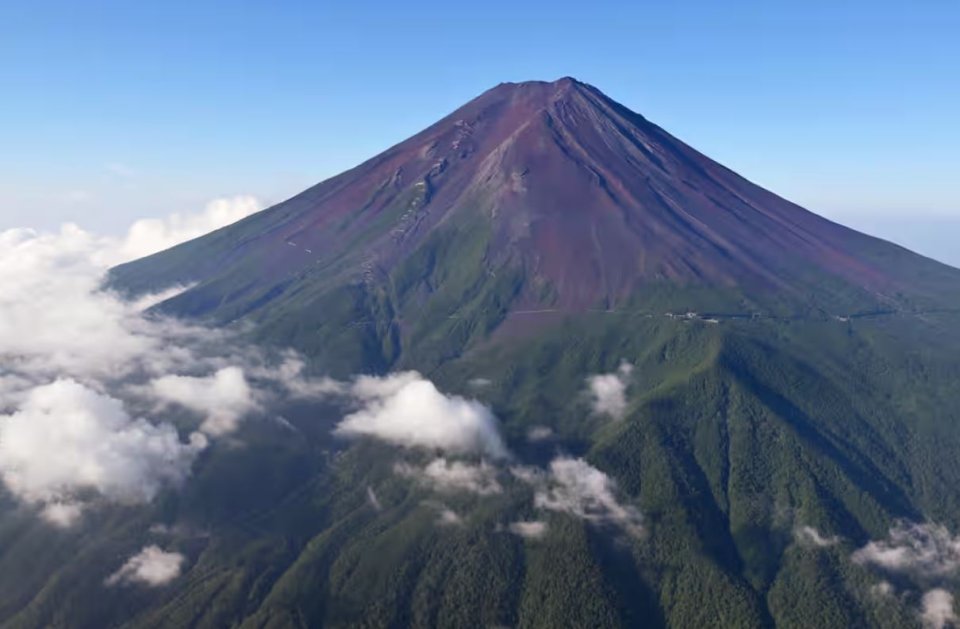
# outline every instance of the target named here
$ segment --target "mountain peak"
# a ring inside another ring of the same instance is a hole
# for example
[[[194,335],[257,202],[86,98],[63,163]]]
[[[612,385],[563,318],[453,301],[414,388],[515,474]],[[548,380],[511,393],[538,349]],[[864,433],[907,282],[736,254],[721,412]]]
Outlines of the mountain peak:
[[[586,85],[571,76],[563,76],[553,81],[537,80],[530,80],[518,82],[506,82],[499,84],[502,86],[508,86],[517,89],[525,89],[543,87],[550,87],[566,89],[576,86]]]
[[[487,91],[428,128],[362,164],[209,239],[186,245],[201,258],[178,254],[162,269],[167,283],[198,284],[178,299],[226,312],[244,313],[261,308],[291,286],[321,276],[325,284],[347,284],[385,293],[395,290],[398,273],[420,285],[424,299],[438,290],[438,264],[467,269],[476,290],[494,278],[517,278],[503,309],[573,311],[613,309],[648,298],[655,291],[687,294],[691,289],[733,295],[734,302],[787,304],[836,310],[889,306],[904,294],[934,299],[947,269],[931,262],[923,274],[908,271],[919,257],[834,224],[759,187],[713,161],[597,90],[569,76],[550,82],[505,83]],[[251,287],[223,296],[217,287],[226,274]],[[252,252],[264,262],[253,279],[244,263]]]

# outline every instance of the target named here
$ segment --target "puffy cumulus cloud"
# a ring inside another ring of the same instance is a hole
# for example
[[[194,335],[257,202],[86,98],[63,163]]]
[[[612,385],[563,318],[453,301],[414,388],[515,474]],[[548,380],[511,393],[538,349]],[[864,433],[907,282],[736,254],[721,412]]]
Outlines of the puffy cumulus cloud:
[[[546,522],[533,520],[535,521],[518,521],[510,523],[507,528],[508,531],[523,538],[536,540],[540,539],[546,535],[548,528]]]
[[[541,509],[563,512],[591,522],[612,524],[620,527],[629,534],[636,537],[642,536],[644,531],[641,512],[631,505],[621,504],[615,495],[616,485],[615,481],[598,469],[579,458],[559,457],[552,460],[547,471],[529,467],[515,467],[510,470],[515,477],[535,487],[534,506]]]
[[[168,552],[155,545],[150,545],[145,547],[137,554],[129,558],[118,570],[106,579],[106,584],[110,586],[125,584],[140,584],[152,587],[158,587],[169,583],[180,576],[186,558],[182,554],[174,552]]]
[[[232,366],[223,368],[208,376],[195,376],[167,375],[152,380],[149,385],[152,393],[159,400],[177,404],[205,415],[203,423],[200,428],[205,433],[217,436],[232,432],[241,418],[258,407],[254,391],[248,383],[243,371],[240,367]]]
[[[432,489],[441,492],[466,492],[473,493],[483,496],[502,493],[503,489],[497,478],[498,472],[497,468],[484,462],[476,465],[459,461],[449,461],[442,457],[434,460],[422,468],[405,463],[399,463],[395,466],[395,470],[398,474],[411,478]]]
[[[247,217],[263,208],[263,204],[251,195],[240,195],[232,197],[216,199],[208,203],[202,212],[190,214],[175,213],[165,218],[154,218],[137,220],[130,228],[118,249],[119,259],[130,260],[152,254],[226,226]]]
[[[924,626],[933,629],[942,629],[956,625],[958,618],[954,611],[954,596],[949,592],[940,588],[935,588],[923,594],[922,601],[921,619]]]
[[[93,491],[106,498],[124,502],[137,502],[151,499],[165,483],[178,484],[185,478],[195,456],[207,443],[202,435],[194,434],[189,443],[182,443],[175,429],[168,424],[155,425],[141,419],[131,420],[120,401],[93,390],[72,380],[58,380],[50,384],[32,388],[17,412],[0,417],[0,475],[9,489],[23,500],[44,507],[43,515],[50,522],[63,526],[71,524],[80,514],[82,493]]]
[[[477,401],[442,394],[434,384],[416,372],[404,372],[380,378],[368,376],[359,377],[350,388],[350,394],[362,403],[361,409],[347,415],[336,427],[335,434],[346,437],[368,436],[406,447],[434,448],[454,453],[480,452],[495,458],[507,457],[507,451],[498,432],[496,419],[487,407]]]
[[[594,375],[587,378],[588,387],[593,409],[596,414],[607,415],[615,419],[621,419],[624,415],[627,407],[626,396],[626,390],[633,368],[628,362],[622,362],[615,373]]]
[[[820,548],[825,548],[835,545],[841,541],[840,536],[826,536],[822,534],[814,527],[803,525],[794,529],[794,536],[798,543],[806,546],[810,546]]]
[[[853,553],[852,558],[855,563],[874,567],[886,572],[903,574],[922,581],[939,580],[956,575],[960,564],[960,537],[953,536],[945,526],[929,523],[918,524],[900,521],[891,528],[887,539],[870,542]]]

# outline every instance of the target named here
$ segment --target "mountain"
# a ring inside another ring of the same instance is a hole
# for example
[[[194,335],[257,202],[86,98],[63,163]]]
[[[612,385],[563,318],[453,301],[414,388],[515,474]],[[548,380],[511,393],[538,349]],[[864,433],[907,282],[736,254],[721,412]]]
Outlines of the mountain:
[[[287,404],[281,411],[293,431],[269,422],[245,422],[233,443],[216,444],[197,462],[190,482],[145,506],[105,507],[74,533],[54,539],[10,514],[0,522],[0,614],[9,626],[193,626],[197,627],[420,626],[828,626],[919,626],[923,592],[960,593],[949,566],[933,577],[876,568],[855,554],[905,522],[960,530],[960,271],[828,221],[752,184],[586,84],[568,79],[498,85],[415,136],[358,166],[238,223],[111,271],[111,288],[134,295],[181,284],[190,287],[155,310],[237,329],[263,346],[297,349],[312,373],[343,377],[417,369],[444,391],[480,400],[496,414],[511,462],[450,459],[496,470],[497,490],[445,494],[410,480],[405,470],[437,463],[432,452],[408,452],[372,439],[345,442],[330,435],[345,411],[331,402]],[[143,545],[156,521],[168,523],[166,540],[189,559],[185,575],[162,589],[102,590],[120,552]],[[622,406],[602,414],[590,405],[588,378],[623,392]],[[570,487],[592,491],[593,502],[577,503]],[[545,473],[560,483],[547,491]]]
[[[170,311],[227,322],[241,317],[259,321],[270,339],[324,354],[345,325],[362,321],[376,322],[373,333],[348,344],[369,348],[351,367],[388,366],[400,356],[404,339],[419,341],[442,327],[466,340],[487,334],[518,311],[545,310],[564,313],[639,310],[657,313],[698,309],[724,314],[847,315],[893,310],[940,309],[958,303],[957,271],[829,222],[758,187],[702,155],[589,86],[566,77],[553,83],[536,82],[498,85],[429,128],[363,164],[227,229],[115,270],[117,284],[137,290],[179,283],[197,285],[167,305]]]

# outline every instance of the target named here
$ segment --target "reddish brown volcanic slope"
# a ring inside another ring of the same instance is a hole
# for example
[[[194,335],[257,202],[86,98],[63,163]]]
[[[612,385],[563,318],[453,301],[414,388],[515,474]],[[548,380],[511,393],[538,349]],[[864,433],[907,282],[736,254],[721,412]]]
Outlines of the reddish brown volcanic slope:
[[[473,207],[494,215],[499,239],[528,252],[534,272],[555,282],[564,301],[588,302],[625,293],[641,278],[693,279],[729,283],[763,279],[775,284],[788,265],[787,256],[821,265],[857,283],[874,284],[882,279],[878,272],[849,252],[857,236],[758,188],[610,100],[595,89],[567,78],[551,83],[504,84],[494,88],[430,128],[375,159],[308,192],[318,209],[289,236],[320,247],[324,228],[365,207],[376,212],[389,207],[409,186],[423,185],[427,197],[407,231],[426,230],[458,207]]]
[[[492,232],[484,262],[492,272],[505,263],[522,265],[527,281],[519,306],[535,303],[531,285],[552,286],[552,306],[567,310],[614,306],[648,283],[691,284],[806,295],[824,280],[854,287],[884,303],[905,290],[930,297],[943,279],[957,280],[952,270],[823,219],[745,180],[589,86],[568,77],[557,81],[500,84],[427,129],[370,160],[248,220],[187,246],[208,248],[203,261],[168,254],[139,272],[154,279],[211,281],[232,271],[250,274],[243,261],[257,260],[256,283],[261,289],[319,269],[346,281],[387,275],[441,225],[462,220],[468,214],[481,215]]]

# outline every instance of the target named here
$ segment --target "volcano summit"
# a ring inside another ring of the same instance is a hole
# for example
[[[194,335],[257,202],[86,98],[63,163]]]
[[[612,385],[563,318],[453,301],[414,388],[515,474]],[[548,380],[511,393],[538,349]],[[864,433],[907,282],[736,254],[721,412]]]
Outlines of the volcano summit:
[[[586,84],[565,77],[557,81],[498,85],[417,135],[358,166],[232,227],[114,271],[118,284],[135,289],[177,283],[197,286],[167,305],[173,312],[212,317],[221,322],[249,316],[277,330],[278,340],[300,347],[305,342],[297,329],[376,321],[380,336],[394,336],[389,352],[421,324],[444,327],[443,317],[456,317],[458,328],[492,330],[516,311],[576,312],[627,309],[657,313],[692,310],[744,315],[761,312],[783,315],[847,316],[872,312],[938,308],[957,300],[957,271],[823,219],[747,181]],[[349,319],[331,319],[331,310],[342,310],[350,303]],[[291,299],[297,303],[294,323],[286,311]],[[332,294],[340,308],[323,307]],[[381,356],[384,366],[395,356]]]

